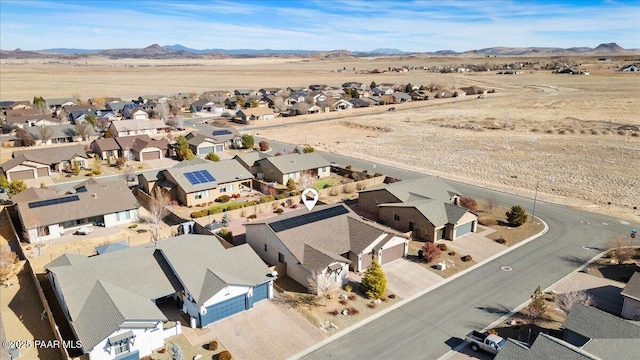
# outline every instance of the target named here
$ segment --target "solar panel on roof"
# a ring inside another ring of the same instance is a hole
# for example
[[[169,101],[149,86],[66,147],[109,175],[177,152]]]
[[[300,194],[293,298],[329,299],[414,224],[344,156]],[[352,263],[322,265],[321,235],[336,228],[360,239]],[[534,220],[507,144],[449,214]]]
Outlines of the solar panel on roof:
[[[199,171],[194,171],[185,173],[184,175],[191,184],[194,185],[212,182],[216,181],[216,179],[206,170],[197,170]]]
[[[52,205],[59,204],[76,201],[79,201],[79,197],[76,195],[72,195],[74,196],[65,197],[61,198],[44,200],[28,203],[29,208],[35,208]]]
[[[232,134],[232,132],[228,130],[214,130],[212,133],[213,136],[230,135]]]
[[[286,230],[309,224],[315,222],[346,214],[350,212],[345,207],[341,206],[338,206],[298,216],[271,223],[270,226],[276,233]]]

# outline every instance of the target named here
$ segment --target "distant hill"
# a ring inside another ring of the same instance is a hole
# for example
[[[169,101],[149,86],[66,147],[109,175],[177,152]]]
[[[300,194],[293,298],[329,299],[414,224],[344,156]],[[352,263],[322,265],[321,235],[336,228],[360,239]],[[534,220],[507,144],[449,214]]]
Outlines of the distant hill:
[[[379,48],[369,51],[354,51],[344,50],[322,51],[299,50],[247,49],[192,49],[179,44],[164,46],[156,44],[143,48],[93,50],[87,49],[57,48],[34,51],[24,51],[17,49],[12,51],[0,50],[0,59],[25,59],[58,58],[75,59],[90,56],[101,56],[112,58],[185,59],[208,58],[216,58],[273,57],[346,58],[353,57],[382,56],[397,56],[423,54],[433,56],[461,56],[466,57],[489,56],[556,56],[563,55],[567,56],[576,55],[634,55],[640,53],[637,49],[625,49],[614,43],[599,44],[596,48],[582,47],[563,48],[549,47],[494,47],[458,52],[451,50],[441,50],[433,52],[407,52],[393,48]]]

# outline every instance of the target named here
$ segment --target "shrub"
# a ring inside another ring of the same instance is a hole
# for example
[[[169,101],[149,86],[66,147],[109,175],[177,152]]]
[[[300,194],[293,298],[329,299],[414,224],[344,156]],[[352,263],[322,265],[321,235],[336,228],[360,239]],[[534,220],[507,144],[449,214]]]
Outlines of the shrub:
[[[438,249],[440,249],[442,251],[447,251],[448,249],[447,245],[443,243],[439,244],[437,244]]]
[[[483,215],[478,217],[478,223],[485,226],[494,226],[498,224],[498,223],[497,219],[493,216],[487,215]]]
[[[295,190],[296,188],[295,180],[291,178],[289,178],[286,185],[287,186],[287,190],[290,191]]]
[[[351,301],[355,301],[357,299],[357,295],[352,293],[348,295],[348,299]]]
[[[379,299],[383,302],[387,302],[388,300],[389,299],[385,296]]]
[[[381,267],[375,258],[371,265],[367,269],[365,274],[361,282],[363,290],[366,296],[371,299],[376,299],[382,297],[386,293],[387,281],[386,277]]]
[[[251,214],[253,215],[250,215],[246,218],[249,219],[256,219],[257,217],[257,215],[255,214]]]
[[[487,334],[490,335],[498,335],[498,332],[494,329],[489,329],[488,331],[487,329]]]
[[[383,176],[383,174],[378,172],[377,172],[372,176],[376,177]]]
[[[508,223],[513,226],[520,226],[526,223],[528,215],[525,212],[524,208],[518,205],[516,205],[511,208],[512,209],[504,214],[506,214]]]
[[[226,202],[230,201],[231,197],[228,195],[220,195],[217,199],[216,197],[216,202],[226,203]]]
[[[460,206],[464,207],[473,212],[477,211],[477,202],[472,198],[464,196],[459,197],[459,202]]]
[[[347,185],[343,186],[343,192],[347,194],[351,194],[355,192],[355,188],[353,184],[345,184]]]
[[[191,218],[196,218],[203,217],[208,215],[208,211],[206,210],[203,210],[199,211],[193,212],[190,214]]]
[[[505,238],[503,237],[501,237],[495,240],[495,241],[500,244],[506,244],[507,242]]]
[[[260,203],[265,203],[275,201],[274,196],[268,195],[270,196],[265,196],[260,199],[259,202]]]
[[[224,228],[218,232],[218,235],[225,240],[230,243],[233,243],[233,234],[231,230]]]
[[[340,313],[337,309],[332,309],[334,310],[331,310],[327,312],[329,315],[336,316]]]
[[[338,301],[340,302],[339,303],[342,305],[347,305],[348,301],[347,299],[342,299]]]
[[[266,141],[260,141],[259,143],[259,147],[261,151],[266,151],[270,149],[270,146],[268,142]]]
[[[302,149],[303,153],[313,153],[315,150],[312,146],[308,145],[306,146]]]
[[[451,251],[447,254],[450,256],[455,256],[456,254],[456,252],[455,251]]]
[[[295,190],[294,190],[290,192],[290,196],[297,196],[301,195],[301,191]]]
[[[352,316],[358,315],[361,312],[358,309],[352,306],[347,308],[349,315]]]
[[[249,149],[253,148],[254,144],[254,138],[252,135],[248,134],[244,134],[241,139],[243,147],[247,149]]]
[[[134,229],[138,227],[138,224],[131,224],[129,227],[129,228]]]
[[[468,262],[472,261],[472,257],[470,255],[466,255],[464,256],[460,259],[464,262]]]
[[[395,299],[396,297],[396,295],[394,294],[389,294],[388,297],[390,299]]]
[[[220,158],[216,153],[212,152],[208,154],[207,154],[205,158],[207,160],[215,162],[219,162],[220,160]]]
[[[441,250],[435,244],[431,242],[427,242],[422,248],[423,254],[423,260],[428,263],[429,263],[440,258],[441,254]]]
[[[217,350],[218,346],[218,345],[217,341],[213,340],[209,342],[208,346],[208,350],[213,351]]]
[[[203,210],[203,211],[207,211],[207,215],[212,215],[219,214],[223,212],[223,209],[219,207],[212,207],[207,210]]]
[[[281,208],[278,208],[274,210],[274,213],[279,214],[284,212],[285,211]]]
[[[238,199],[242,196],[238,193],[236,193],[231,196],[231,197],[235,199]]]
[[[228,350],[224,350],[218,354],[218,360],[232,360],[232,356],[230,352]]]
[[[370,302],[367,306],[372,309],[375,309],[377,306],[378,305],[374,302]]]
[[[350,293],[350,291],[351,293],[353,289],[351,285],[350,284],[346,284],[345,286],[344,284],[344,290]]]
[[[280,200],[284,199],[288,197],[288,194],[286,193],[281,193],[274,196],[275,200]]]
[[[230,203],[226,208],[226,211],[229,211],[239,209],[243,207],[243,205],[242,203],[232,202],[234,203]]]
[[[345,168],[345,169],[350,170],[352,169],[352,166],[351,165],[347,165]]]
[[[634,132],[630,134],[632,135],[630,136],[635,137],[640,137],[640,133],[636,132]]]

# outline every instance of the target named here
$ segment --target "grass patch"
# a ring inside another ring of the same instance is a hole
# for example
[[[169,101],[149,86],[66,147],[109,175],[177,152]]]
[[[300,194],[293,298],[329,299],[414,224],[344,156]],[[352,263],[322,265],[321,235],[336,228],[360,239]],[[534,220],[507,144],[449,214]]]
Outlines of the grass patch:
[[[324,180],[320,180],[315,183],[314,188],[318,190],[325,188],[328,184],[329,187],[334,186],[334,182],[333,179],[326,179]]]

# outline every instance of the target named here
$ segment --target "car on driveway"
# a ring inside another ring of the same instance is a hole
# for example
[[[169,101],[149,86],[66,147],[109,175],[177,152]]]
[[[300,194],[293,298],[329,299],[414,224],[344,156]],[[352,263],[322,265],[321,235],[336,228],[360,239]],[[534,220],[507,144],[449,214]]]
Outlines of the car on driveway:
[[[90,234],[94,230],[93,226],[84,226],[80,228],[74,233],[77,235],[86,235]]]

